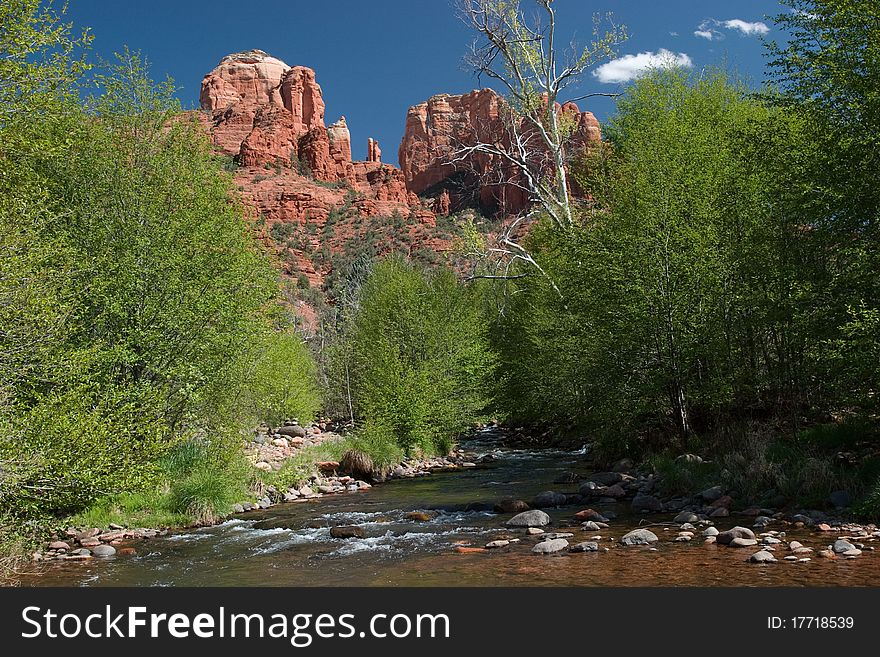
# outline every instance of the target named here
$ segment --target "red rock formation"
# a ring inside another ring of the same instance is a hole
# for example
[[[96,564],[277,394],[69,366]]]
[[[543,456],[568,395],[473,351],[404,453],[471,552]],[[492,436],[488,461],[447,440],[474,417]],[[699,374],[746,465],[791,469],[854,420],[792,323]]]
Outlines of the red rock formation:
[[[448,189],[444,189],[435,201],[433,208],[435,213],[442,216],[448,216],[451,209],[451,201]]]
[[[259,50],[227,56],[203,79],[201,97],[202,112],[197,115],[209,131],[218,151],[236,158],[239,166],[233,177],[242,197],[260,219],[264,238],[277,249],[283,270],[290,275],[306,274],[312,285],[320,285],[332,266],[329,257],[317,264],[311,254],[329,249],[331,254],[350,247],[350,242],[366,247],[360,234],[380,234],[387,221],[383,217],[401,216],[409,227],[387,239],[410,239],[413,248],[446,249],[448,244],[438,242],[430,231],[434,225],[434,216],[414,193],[408,192],[402,170],[380,162],[381,153],[375,140],[370,140],[368,162],[352,162],[350,134],[345,117],[325,128],[325,104],[313,70],[303,67],[291,67]],[[324,230],[332,214],[332,230]]]
[[[367,162],[381,162],[381,150],[377,141],[372,138],[368,138]]]
[[[525,192],[516,185],[502,183],[516,179],[516,172],[496,157],[485,153],[475,153],[456,163],[454,153],[461,147],[480,143],[505,144],[507,135],[502,117],[503,101],[492,89],[484,89],[457,96],[441,94],[409,109],[404,134],[399,151],[399,161],[405,177],[408,190],[415,193],[432,195],[442,190],[449,196],[453,208],[477,200],[484,210],[516,213],[528,206],[529,200]],[[573,103],[567,103],[558,110],[575,121],[576,126],[572,141],[575,147],[599,140],[601,136],[598,122],[590,112],[583,112]],[[439,202],[438,209],[444,204]]]

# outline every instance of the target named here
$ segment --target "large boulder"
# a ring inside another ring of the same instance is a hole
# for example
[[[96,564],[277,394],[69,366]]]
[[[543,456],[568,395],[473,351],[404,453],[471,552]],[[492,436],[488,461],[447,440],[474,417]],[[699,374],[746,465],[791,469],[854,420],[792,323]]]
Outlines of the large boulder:
[[[535,509],[520,513],[507,520],[505,524],[512,527],[542,527],[550,524],[550,518],[545,512]]]

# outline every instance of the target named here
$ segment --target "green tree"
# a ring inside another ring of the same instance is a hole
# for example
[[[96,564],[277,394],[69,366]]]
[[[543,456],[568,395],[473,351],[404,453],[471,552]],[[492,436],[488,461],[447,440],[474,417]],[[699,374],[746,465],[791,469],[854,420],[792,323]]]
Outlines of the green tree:
[[[813,128],[812,138],[818,146],[804,163],[805,169],[800,186],[802,221],[815,237],[816,253],[827,253],[824,281],[825,292],[811,318],[811,331],[817,340],[812,357],[822,363],[823,401],[842,410],[857,397],[861,409],[869,399],[877,409],[877,379],[864,369],[865,376],[852,378],[860,362],[872,362],[880,337],[873,317],[880,309],[880,188],[876,183],[880,173],[880,6],[875,2],[855,0],[790,0],[791,12],[777,16],[777,23],[789,33],[787,44],[769,43],[772,79],[780,92],[772,98],[808,118]]]
[[[29,154],[30,167],[46,191],[40,198],[52,217],[51,231],[61,248],[66,275],[58,293],[66,302],[63,336],[45,351],[46,369],[62,372],[44,380],[29,375],[14,389],[12,439],[3,445],[3,455],[15,464],[27,460],[33,467],[16,473],[17,488],[3,491],[4,500],[14,499],[16,508],[34,513],[59,513],[77,510],[98,498],[148,486],[155,480],[160,458],[175,444],[188,440],[207,442],[207,452],[222,463],[231,462],[227,454],[240,448],[240,432],[266,415],[296,412],[306,421],[315,410],[314,368],[304,344],[280,322],[278,274],[253,238],[227,174],[222,172],[202,128],[180,112],[170,82],[154,86],[140,58],[127,52],[96,79],[104,92],[81,109],[68,108],[64,120],[49,133],[66,146],[61,150],[46,148]],[[31,273],[38,281],[58,279],[42,261]],[[301,382],[298,391],[289,387],[290,380]]]
[[[487,404],[487,383],[493,372],[493,357],[488,348],[486,325],[476,291],[458,284],[452,272],[444,269],[423,273],[397,256],[376,264],[358,291],[357,305],[351,312],[343,339],[351,345],[340,355],[349,357],[352,405],[365,440],[374,444],[396,445],[406,453],[444,453],[450,448],[452,439],[474,423]]]
[[[547,281],[533,275],[513,282],[513,305],[495,332],[501,344],[506,405],[510,413],[535,421],[544,418],[630,440],[638,433],[681,441],[751,407],[798,406],[807,377],[802,368],[807,341],[794,313],[803,290],[803,231],[781,192],[787,159],[801,147],[801,122],[750,98],[748,90],[719,73],[693,79],[684,71],[658,71],[634,84],[619,102],[618,113],[605,130],[612,147],[591,152],[575,171],[581,183],[593,192],[593,204],[575,229],[557,236],[545,227],[532,233],[529,248],[561,294],[553,294]]]

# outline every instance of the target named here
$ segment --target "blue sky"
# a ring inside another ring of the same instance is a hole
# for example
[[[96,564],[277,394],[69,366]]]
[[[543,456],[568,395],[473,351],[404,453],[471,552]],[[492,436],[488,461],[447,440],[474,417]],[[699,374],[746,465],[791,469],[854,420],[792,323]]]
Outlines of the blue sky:
[[[335,0],[329,3],[312,0],[265,0],[249,2],[238,0],[152,0],[148,2],[108,0],[73,0],[67,16],[79,27],[90,26],[95,36],[94,51],[106,59],[125,45],[140,50],[151,61],[153,77],[173,76],[185,107],[197,107],[201,79],[228,53],[254,48],[262,49],[290,64],[313,67],[324,92],[328,124],[345,114],[351,133],[354,159],[365,159],[367,137],[379,139],[385,161],[395,163],[408,107],[438,93],[463,93],[480,86],[461,60],[473,36],[455,16],[451,0]],[[613,12],[615,20],[626,25],[630,36],[611,65],[586,76],[576,94],[619,91],[633,72],[661,53],[698,69],[716,64],[732,68],[758,85],[764,78],[765,61],[760,37],[783,40],[769,18],[785,10],[777,0],[555,0],[561,33],[567,43],[573,37],[583,43],[591,37],[593,12]],[[580,104],[604,121],[614,109],[612,100],[596,99]]]

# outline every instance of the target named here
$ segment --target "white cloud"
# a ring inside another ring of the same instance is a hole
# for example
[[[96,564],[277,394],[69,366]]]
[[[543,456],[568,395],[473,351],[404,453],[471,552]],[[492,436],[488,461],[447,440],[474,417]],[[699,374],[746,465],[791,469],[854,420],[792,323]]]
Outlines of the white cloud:
[[[671,31],[670,33],[669,31],[670,36],[674,37],[678,37],[679,35],[679,33],[675,31]]]
[[[726,35],[720,28],[739,31],[744,36],[750,36],[763,35],[769,33],[770,29],[764,22],[750,22],[739,19],[733,19],[722,21],[713,18],[709,18],[700,23],[693,35],[712,41],[724,39]]]
[[[729,29],[739,30],[743,34],[747,36],[760,35],[767,34],[770,30],[768,26],[762,22],[749,22],[739,19],[732,19],[723,22],[724,26]]]
[[[685,53],[676,54],[666,49],[660,49],[657,53],[649,52],[644,52],[634,55],[626,55],[606,63],[596,69],[592,74],[603,83],[622,83],[631,81],[643,75],[652,69],[678,67],[692,67],[693,63],[690,57]]]

